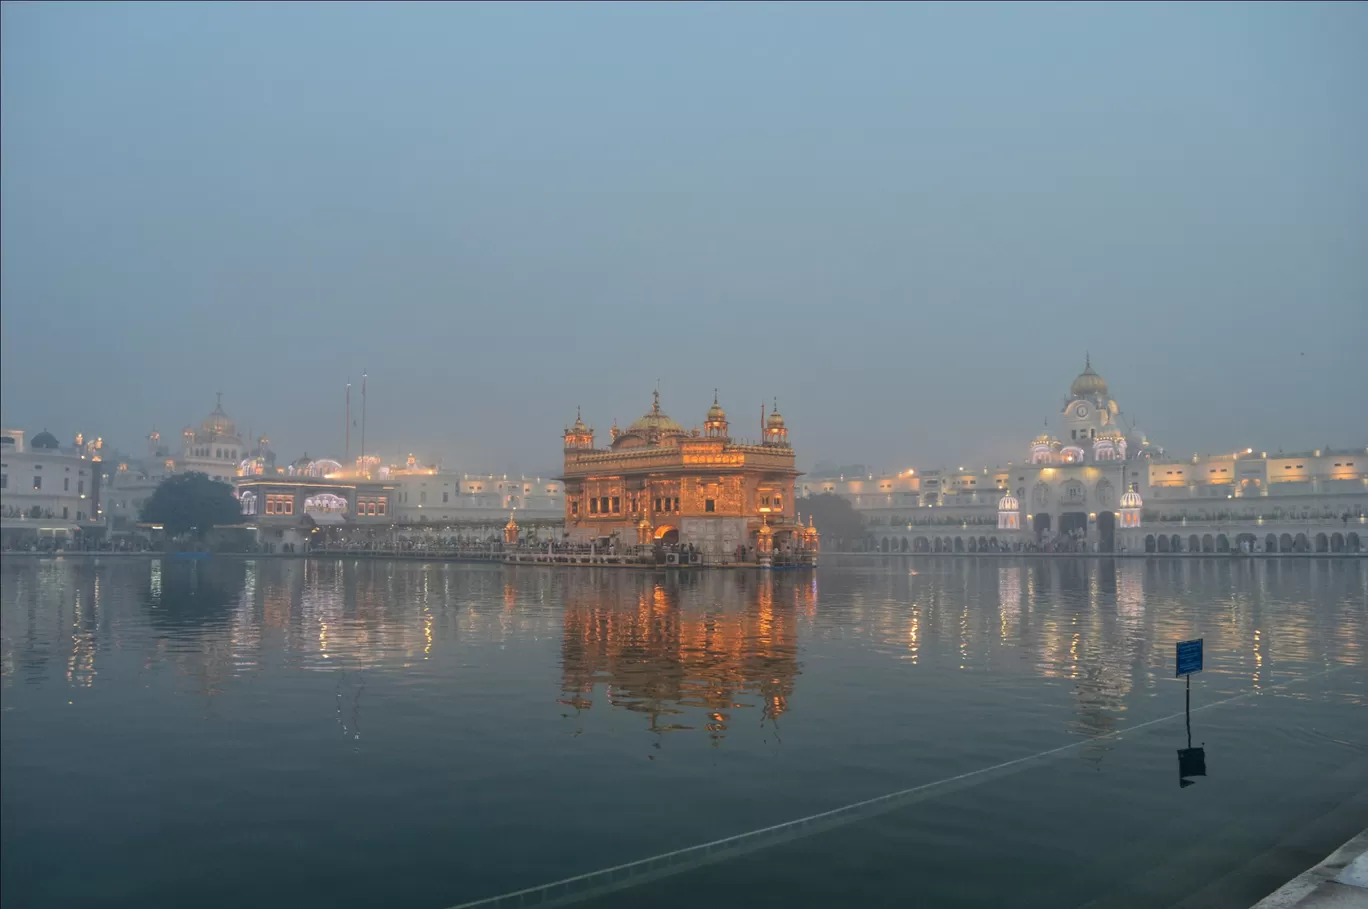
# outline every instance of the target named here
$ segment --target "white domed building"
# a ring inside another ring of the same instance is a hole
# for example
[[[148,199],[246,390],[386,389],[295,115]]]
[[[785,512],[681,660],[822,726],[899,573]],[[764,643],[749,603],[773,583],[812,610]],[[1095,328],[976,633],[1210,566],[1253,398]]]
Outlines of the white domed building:
[[[234,423],[221,407],[221,393],[215,408],[203,421],[198,428],[187,427],[183,432],[183,453],[176,466],[178,470],[186,472],[200,472],[216,478],[231,482],[240,474],[240,463],[248,454]]]

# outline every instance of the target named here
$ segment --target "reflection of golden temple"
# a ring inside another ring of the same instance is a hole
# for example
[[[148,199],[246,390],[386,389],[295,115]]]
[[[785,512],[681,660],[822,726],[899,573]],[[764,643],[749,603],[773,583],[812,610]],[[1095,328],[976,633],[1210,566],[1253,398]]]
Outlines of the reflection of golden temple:
[[[662,722],[662,717],[681,716],[688,707],[705,711],[705,727],[715,741],[724,736],[734,711],[760,703],[763,719],[776,720],[786,709],[798,672],[795,610],[775,604],[774,587],[766,580],[739,609],[681,607],[677,588],[657,584],[647,589],[647,578],[621,575],[621,583],[637,587],[635,597],[625,591],[620,599],[598,586],[567,591],[563,639],[563,702],[582,710],[593,706],[595,686],[605,682],[609,704],[649,715],[652,731],[694,728],[682,722]],[[799,603],[816,593],[810,584],[795,595]],[[631,606],[611,605],[626,600]]]
[[[758,546],[763,524],[768,523],[774,549],[803,550],[805,540],[817,540],[795,521],[794,481],[798,474],[785,420],[776,409],[761,423],[762,442],[748,443],[731,438],[727,417],[716,398],[707,412],[703,431],[687,430],[661,410],[658,391],[648,412],[624,430],[614,429],[609,449],[595,448],[593,428],[586,425],[578,412],[574,424],[564,431],[565,530],[572,541],[583,543],[615,535],[624,543],[635,537],[638,543],[691,544],[706,556],[731,556],[740,546]]]

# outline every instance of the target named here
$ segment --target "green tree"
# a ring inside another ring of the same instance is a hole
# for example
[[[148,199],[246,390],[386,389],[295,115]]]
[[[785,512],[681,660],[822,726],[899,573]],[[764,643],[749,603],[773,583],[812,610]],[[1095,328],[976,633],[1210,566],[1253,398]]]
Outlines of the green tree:
[[[798,511],[804,515],[811,515],[817,529],[822,535],[822,546],[833,550],[852,549],[864,541],[867,535],[863,519],[847,499],[828,492],[798,500]]]
[[[161,482],[141,508],[141,518],[144,522],[161,524],[169,535],[176,536],[191,534],[199,540],[212,526],[234,524],[240,521],[240,508],[230,485],[201,473],[192,472],[170,476]]]

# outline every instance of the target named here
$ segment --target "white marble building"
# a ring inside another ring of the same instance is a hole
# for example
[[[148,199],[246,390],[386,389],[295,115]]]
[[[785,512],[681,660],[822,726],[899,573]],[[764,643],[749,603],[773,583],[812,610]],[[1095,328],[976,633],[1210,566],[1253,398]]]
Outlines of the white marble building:
[[[198,472],[230,482],[240,474],[240,461],[249,455],[234,423],[223,410],[219,393],[215,409],[203,420],[198,428],[186,427],[182,434],[183,444],[181,456],[176,461],[175,468],[177,472]]]
[[[42,431],[27,441],[23,430],[0,430],[0,527],[7,542],[19,542],[21,538],[45,536],[70,537],[78,531],[89,532],[102,530],[104,525],[100,511],[99,461],[92,458],[82,445],[63,447],[52,433]]]
[[[864,516],[880,549],[895,551],[992,545],[1000,530],[1040,546],[1074,539],[1094,552],[1152,547],[1157,551],[1234,549],[1253,540],[1263,549],[1335,552],[1362,544],[1368,510],[1368,448],[1288,453],[1244,450],[1174,459],[1128,422],[1104,380],[1088,362],[1073,383],[1055,422],[1061,432],[1044,431],[1026,446],[1024,461],[996,468],[909,470],[894,475],[806,476],[799,480],[800,495],[832,493],[845,497]],[[1121,498],[1134,490],[1143,505],[1134,514],[1147,531],[1124,525]],[[1010,495],[1019,527],[999,527],[999,503]]]

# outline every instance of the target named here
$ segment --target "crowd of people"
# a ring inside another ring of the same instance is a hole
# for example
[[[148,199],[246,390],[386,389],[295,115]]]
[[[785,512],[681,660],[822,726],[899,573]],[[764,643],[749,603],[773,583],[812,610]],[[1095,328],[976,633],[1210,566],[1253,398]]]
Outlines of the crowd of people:
[[[29,536],[7,540],[0,547],[4,552],[25,553],[138,553],[155,551],[149,540],[139,537],[120,537],[113,540],[102,539],[98,540],[88,538],[82,535],[68,536],[45,536],[35,537]]]

